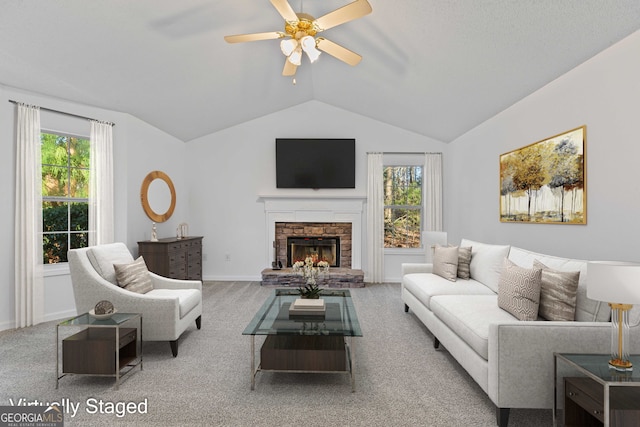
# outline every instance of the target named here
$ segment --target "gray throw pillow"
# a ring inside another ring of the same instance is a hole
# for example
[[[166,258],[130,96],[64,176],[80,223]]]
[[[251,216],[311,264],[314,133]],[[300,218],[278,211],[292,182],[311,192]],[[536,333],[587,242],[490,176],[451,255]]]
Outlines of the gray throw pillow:
[[[552,269],[535,259],[533,267],[542,269],[540,303],[539,312],[540,316],[548,320],[565,321],[571,321],[575,320],[575,311],[577,298],[577,294],[580,272],[578,271],[565,272]]]
[[[149,272],[142,256],[141,256],[133,262],[128,264],[114,264],[114,267],[117,281],[119,286],[130,291],[143,294],[152,290],[153,286]]]
[[[472,256],[472,247],[459,247],[458,258],[458,264],[457,277],[466,280],[470,279],[470,264]]]
[[[456,281],[458,265],[458,246],[447,247],[437,246],[434,248],[433,267],[433,273],[442,277],[450,281]]]
[[[542,270],[538,268],[528,269],[518,266],[511,261],[505,258],[498,285],[498,306],[511,314],[520,320],[536,320],[538,315],[540,295]]]

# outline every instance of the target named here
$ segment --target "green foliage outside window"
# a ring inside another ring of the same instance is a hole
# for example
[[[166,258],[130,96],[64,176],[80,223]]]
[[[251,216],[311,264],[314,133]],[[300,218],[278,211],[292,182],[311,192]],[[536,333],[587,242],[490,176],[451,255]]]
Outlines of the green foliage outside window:
[[[88,246],[88,204],[84,203],[43,202],[43,263],[50,263],[67,262],[67,251],[70,249],[79,248]]]
[[[88,246],[88,211],[90,142],[86,139],[65,135],[42,133],[41,136],[43,216],[43,263],[48,264],[63,262],[67,262],[67,250],[70,249]]]
[[[421,166],[389,166],[384,168],[383,180],[384,184],[384,243],[386,248],[417,248],[421,246],[420,240],[422,211],[422,189],[423,175]]]

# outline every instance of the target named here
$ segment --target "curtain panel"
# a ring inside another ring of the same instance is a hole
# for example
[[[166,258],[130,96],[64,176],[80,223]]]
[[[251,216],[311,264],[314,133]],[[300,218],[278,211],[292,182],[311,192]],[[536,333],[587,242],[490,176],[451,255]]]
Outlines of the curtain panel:
[[[16,173],[14,235],[15,259],[15,327],[20,328],[35,325],[42,322],[44,317],[43,258],[42,239],[41,144],[40,109],[36,107],[18,103],[17,108],[16,139]]]
[[[377,283],[383,282],[384,278],[384,202],[383,179],[383,153],[368,153],[368,179],[367,202],[367,263],[369,271],[369,281]]]
[[[442,231],[443,224],[442,191],[442,157],[441,153],[425,153],[424,175],[425,191],[425,199],[424,203],[425,217],[424,231]]]
[[[114,239],[114,213],[113,178],[113,145],[112,124],[91,120],[90,139],[90,179],[89,202],[89,246],[112,243]]]

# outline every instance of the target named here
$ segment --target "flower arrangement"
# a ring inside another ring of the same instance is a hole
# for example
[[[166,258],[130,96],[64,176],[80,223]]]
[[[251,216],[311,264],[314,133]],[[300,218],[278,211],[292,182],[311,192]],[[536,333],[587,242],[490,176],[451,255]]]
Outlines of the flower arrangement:
[[[317,286],[317,282],[316,280],[319,274],[325,274],[329,269],[329,263],[326,261],[321,261],[314,263],[313,257],[308,257],[303,261],[296,261],[293,265],[293,271],[302,276],[306,279],[306,283],[304,287],[299,287],[298,290],[301,296],[307,298],[318,298],[322,289]]]

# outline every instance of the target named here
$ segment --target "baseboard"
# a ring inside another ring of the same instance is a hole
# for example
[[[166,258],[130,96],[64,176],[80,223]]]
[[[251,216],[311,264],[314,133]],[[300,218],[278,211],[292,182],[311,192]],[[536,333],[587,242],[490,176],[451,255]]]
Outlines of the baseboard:
[[[46,322],[55,320],[59,320],[66,319],[76,316],[77,314],[76,310],[64,310],[66,311],[62,311],[54,313],[50,313],[46,314],[43,321]]]
[[[10,330],[11,329],[15,329],[15,321],[8,321],[6,322],[0,323],[0,331]]]
[[[67,319],[76,316],[76,310],[67,310],[54,313],[48,313],[44,315],[42,322],[47,322],[51,321]],[[0,324],[0,331],[10,330],[16,328],[15,321],[7,321]]]
[[[203,281],[261,281],[262,279],[260,275],[255,276],[203,276]]]

